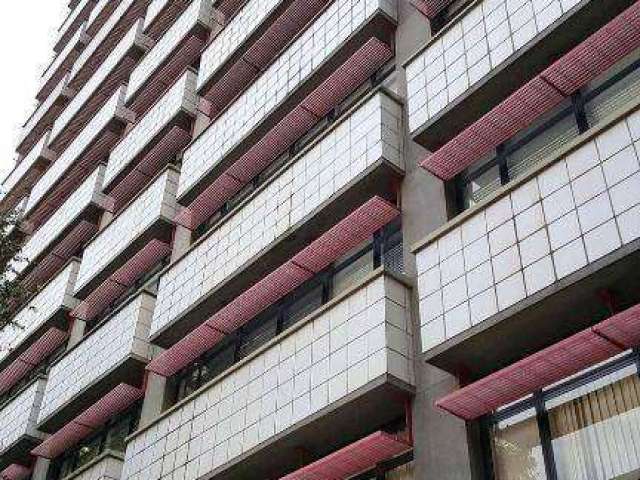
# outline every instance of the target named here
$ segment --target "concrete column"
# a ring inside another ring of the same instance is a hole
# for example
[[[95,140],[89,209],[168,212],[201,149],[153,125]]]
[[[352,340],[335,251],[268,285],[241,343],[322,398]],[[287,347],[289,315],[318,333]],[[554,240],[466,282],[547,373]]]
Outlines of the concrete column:
[[[32,480],[47,480],[48,469],[50,464],[50,460],[40,457],[38,457],[35,464],[32,476]]]
[[[203,99],[201,99],[194,123],[194,133],[193,137],[195,138],[207,128],[211,122],[210,115],[211,107],[210,103]]]
[[[68,343],[67,349],[70,349],[82,341],[86,328],[86,322],[81,319],[75,318],[71,327]]]
[[[191,245],[192,231],[183,226],[178,224],[175,229],[174,237],[174,241],[172,254],[171,261],[175,261],[187,251]]]
[[[167,391],[167,378],[153,373],[149,372],[147,380],[147,385],[140,418],[140,428],[143,428],[151,423],[162,413]]]
[[[112,212],[105,210],[102,215],[100,220],[100,224],[99,226],[100,230],[104,229],[111,221],[112,220],[114,216],[113,212]]]

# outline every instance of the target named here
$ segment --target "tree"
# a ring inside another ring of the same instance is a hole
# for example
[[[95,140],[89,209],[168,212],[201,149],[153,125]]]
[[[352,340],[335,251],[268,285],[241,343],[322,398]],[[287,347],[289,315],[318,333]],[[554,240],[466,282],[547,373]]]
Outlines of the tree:
[[[21,246],[21,235],[17,232],[18,214],[14,211],[0,212],[0,329],[12,324],[12,318],[15,313],[28,297],[30,293],[18,279],[16,268],[19,262],[26,261],[20,256]]]

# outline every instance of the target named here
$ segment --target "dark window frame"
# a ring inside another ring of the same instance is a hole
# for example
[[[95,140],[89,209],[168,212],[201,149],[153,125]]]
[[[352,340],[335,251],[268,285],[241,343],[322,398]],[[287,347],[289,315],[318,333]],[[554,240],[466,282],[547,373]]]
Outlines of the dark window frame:
[[[497,147],[494,152],[492,158],[477,168],[469,172],[469,168],[459,174],[451,181],[453,186],[455,207],[455,216],[470,208],[465,206],[466,197],[465,190],[469,184],[492,169],[498,167],[500,174],[499,178],[501,186],[507,185],[513,180],[507,162],[509,155],[543,134],[550,130],[562,121],[572,116],[579,134],[583,134],[597,125],[597,123],[590,124],[586,110],[586,105],[614,85],[622,81],[630,75],[640,69],[640,59],[636,59],[586,94],[583,89],[576,92],[570,97],[568,105],[562,104],[550,112],[550,118],[541,124],[534,127],[531,132],[527,133],[516,141],[508,140]]]
[[[535,415],[542,448],[547,480],[558,480],[558,476],[553,452],[548,410],[545,404],[553,399],[575,390],[630,366],[635,365],[637,370],[636,374],[640,379],[640,348],[636,348],[620,357],[593,368],[568,380],[543,390],[536,391],[531,396],[512,405],[498,412],[485,416],[479,420],[480,424],[482,444],[481,452],[485,471],[485,479],[491,480],[495,479],[492,448],[493,440],[491,431],[498,423],[509,419],[528,410],[535,409]]]

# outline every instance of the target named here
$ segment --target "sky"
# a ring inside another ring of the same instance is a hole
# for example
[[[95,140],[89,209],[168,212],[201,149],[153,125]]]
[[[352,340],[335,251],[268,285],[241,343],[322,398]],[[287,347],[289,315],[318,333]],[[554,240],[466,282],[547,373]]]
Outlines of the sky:
[[[68,0],[19,0],[5,3],[0,21],[0,104],[0,181],[6,177],[13,167],[16,155],[15,149],[21,127],[35,108],[35,96],[41,75],[53,58],[53,47],[55,34],[67,13]]]

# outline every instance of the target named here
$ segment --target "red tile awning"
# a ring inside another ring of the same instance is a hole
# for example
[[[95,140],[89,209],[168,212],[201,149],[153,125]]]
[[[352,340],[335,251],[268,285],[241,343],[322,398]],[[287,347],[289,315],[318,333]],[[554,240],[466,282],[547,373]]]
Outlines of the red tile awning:
[[[144,390],[124,384],[119,385],[81,414],[31,451],[32,455],[49,459],[54,459],[104,425],[109,419],[122,412],[144,396]]]
[[[195,229],[220,208],[223,204],[282,154],[332,109],[336,106],[393,56],[391,50],[385,43],[373,38],[368,41],[314,90],[295,108],[281,120],[252,147],[201,193],[175,218],[177,222],[190,229]]]
[[[33,469],[21,465],[15,464],[11,464],[0,473],[0,480],[23,480],[29,477]]]
[[[640,304],[612,317],[597,325],[572,336],[558,343],[448,395],[436,402],[436,406],[462,419],[473,420],[536,391],[553,384],[640,344]]]
[[[438,15],[443,9],[453,2],[453,0],[411,0],[412,5],[422,13],[430,19],[432,19]]]
[[[15,360],[0,373],[0,394],[4,393],[18,383],[21,379],[40,365],[39,364],[66,342],[68,336],[66,332],[56,328],[51,328],[37,340]]]
[[[531,124],[566,98],[595,78],[640,46],[640,1],[630,7],[527,83],[435,152],[422,161],[421,166],[443,180],[451,179],[502,143]]]
[[[174,0],[165,3],[161,10],[146,26],[144,33],[155,41],[158,41],[162,36],[174,23],[181,15],[191,3],[191,0]],[[147,13],[147,23],[150,20]]]
[[[264,310],[308,280],[315,274],[370,237],[400,214],[396,207],[378,197],[374,197],[349,215],[295,256],[241,294],[211,317],[203,324],[172,347],[161,354],[148,365],[146,369],[163,376],[172,376],[210,349],[226,336],[239,328]]]
[[[86,321],[90,321],[98,316],[111,304],[129,289],[157,263],[170,254],[171,250],[169,245],[155,238],[140,250],[91,293],[71,312],[71,316]]]
[[[375,468],[377,464],[391,459],[412,449],[412,445],[403,438],[380,431],[366,437],[317,461],[281,478],[281,480],[345,480],[358,474],[366,472]]]
[[[223,71],[219,70],[201,92],[203,97],[211,103],[212,110],[208,113],[213,117],[220,112],[242,91],[251,84],[257,75],[268,66],[281,51],[327,4],[327,0],[294,0],[282,13],[249,47],[245,52]],[[236,7],[232,3],[240,4],[240,0],[233,0],[226,9],[222,2],[217,8],[223,15],[227,15],[226,10],[232,10]]]
[[[98,230],[98,225],[82,219],[64,238],[59,241],[49,254],[39,261],[33,270],[26,275],[23,284],[28,288],[37,288],[38,285],[44,285],[69,261],[82,245],[89,241]]]

